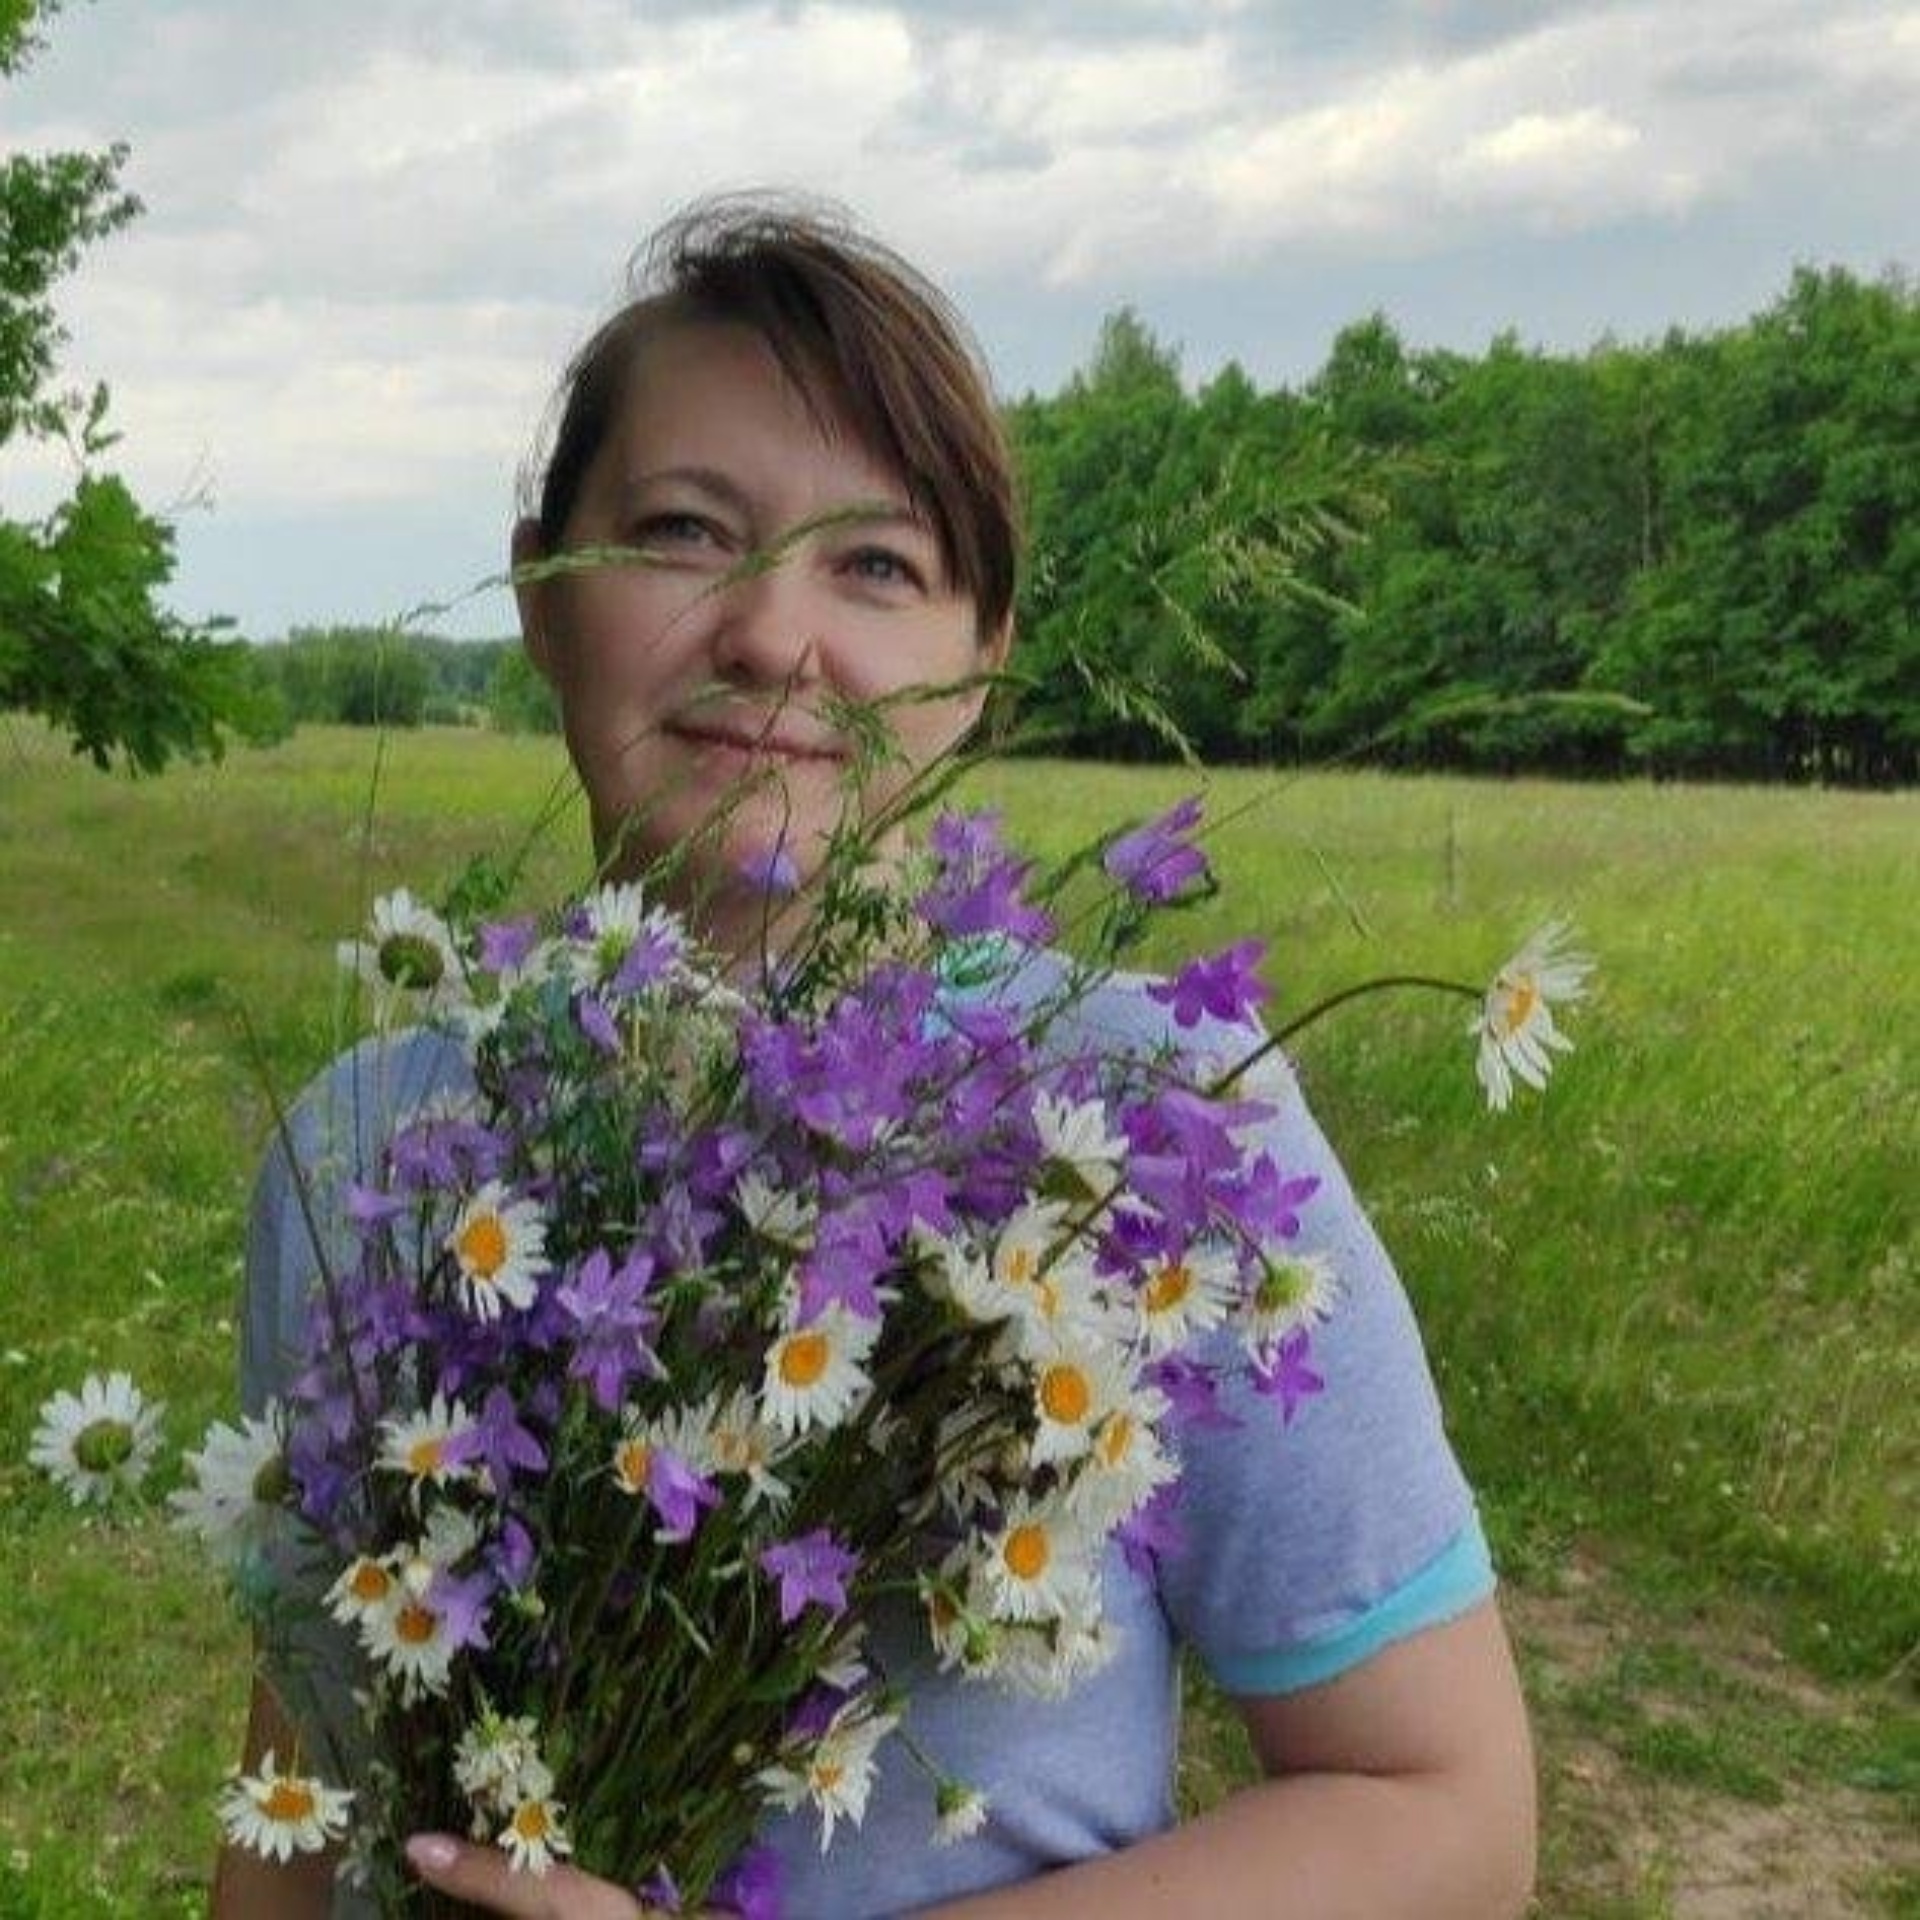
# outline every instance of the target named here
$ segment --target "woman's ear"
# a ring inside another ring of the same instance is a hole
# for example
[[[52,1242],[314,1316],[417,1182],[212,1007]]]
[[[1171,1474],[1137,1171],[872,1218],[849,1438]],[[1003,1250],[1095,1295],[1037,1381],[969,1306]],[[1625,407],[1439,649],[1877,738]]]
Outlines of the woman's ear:
[[[983,637],[980,650],[980,666],[982,671],[996,673],[1004,668],[1010,654],[1014,633],[1014,615],[1010,610],[995,631]]]
[[[555,659],[547,619],[551,597],[546,580],[522,578],[522,571],[547,557],[538,522],[530,517],[521,517],[514,526],[510,546],[513,586],[520,624],[523,649],[534,668],[550,685],[554,683]]]

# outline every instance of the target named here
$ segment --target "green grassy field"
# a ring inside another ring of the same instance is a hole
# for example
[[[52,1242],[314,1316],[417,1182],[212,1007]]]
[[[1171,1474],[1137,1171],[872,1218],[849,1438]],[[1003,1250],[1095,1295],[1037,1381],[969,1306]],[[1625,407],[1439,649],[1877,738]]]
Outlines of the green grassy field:
[[[1779,1912],[1920,1912],[1910,1826],[1920,1808],[1920,1464],[1917,1212],[1920,805],[1913,797],[1319,775],[1293,780],[1237,773],[1216,780],[1217,811],[1251,803],[1214,841],[1225,898],[1166,929],[1156,958],[1251,930],[1265,935],[1281,1014],[1360,974],[1405,966],[1481,978],[1542,918],[1569,913],[1603,969],[1552,1092],[1496,1120],[1480,1110],[1459,1004],[1403,997],[1308,1033],[1297,1050],[1308,1089],[1409,1281],[1454,1427],[1505,1567],[1542,1734],[1549,1814],[1541,1912],[1573,1916],[1688,1914],[1705,1833],[1742,1859],[1839,1847],[1838,1903]],[[473,853],[504,849],[553,790],[556,745],[442,730],[390,738],[375,791],[373,736],[329,731],[138,786],[92,773],[32,728],[0,737],[0,1689],[0,1916],[199,1912],[212,1845],[208,1795],[233,1751],[246,1680],[244,1646],[210,1577],[151,1505],[123,1519],[77,1519],[23,1462],[37,1404],[93,1367],[123,1366],[167,1402],[176,1447],[230,1408],[240,1209],[268,1121],[259,1070],[288,1093],[337,1043],[331,946],[387,884],[433,889]],[[975,780],[1030,845],[1052,851],[1187,788],[1179,773],[1025,762]],[[1219,1792],[1242,1758],[1204,1701],[1189,1758],[1188,1797]],[[540,890],[581,877],[584,832],[564,807],[532,866]]]

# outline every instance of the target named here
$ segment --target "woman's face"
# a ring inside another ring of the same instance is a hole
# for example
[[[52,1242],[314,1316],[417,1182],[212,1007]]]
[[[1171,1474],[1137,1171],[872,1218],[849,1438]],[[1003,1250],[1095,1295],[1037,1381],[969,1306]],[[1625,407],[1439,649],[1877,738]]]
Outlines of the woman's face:
[[[834,706],[952,684],[1001,660],[1004,635],[982,646],[972,598],[945,583],[937,538],[911,509],[904,484],[845,433],[824,432],[759,335],[741,326],[683,321],[653,336],[640,350],[623,405],[586,471],[563,545],[640,548],[652,564],[605,564],[521,587],[521,618],[529,654],[557,692],[569,749],[589,799],[597,848],[616,873],[636,871],[731,808],[724,830],[702,841],[674,891],[713,909],[777,851],[807,875],[846,808],[856,748]],[[888,706],[884,716],[900,757],[866,773],[859,802],[867,814],[958,739],[979,714],[979,690]],[[803,535],[772,565],[728,577],[744,558],[773,549],[799,525],[858,508],[861,512]],[[516,561],[539,559],[537,531],[525,522],[515,536]]]

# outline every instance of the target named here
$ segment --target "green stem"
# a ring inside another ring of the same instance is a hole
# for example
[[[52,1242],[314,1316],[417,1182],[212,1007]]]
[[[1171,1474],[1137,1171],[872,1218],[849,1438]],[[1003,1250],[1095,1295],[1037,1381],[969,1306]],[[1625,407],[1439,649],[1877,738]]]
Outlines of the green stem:
[[[1253,1066],[1281,1048],[1291,1037],[1348,1001],[1379,991],[1407,987],[1417,987],[1445,992],[1479,1002],[1484,996],[1484,989],[1447,978],[1420,974],[1398,974],[1376,977],[1342,989],[1318,1001],[1274,1032],[1266,1041],[1207,1087],[1208,1097],[1216,1097],[1230,1090]]]

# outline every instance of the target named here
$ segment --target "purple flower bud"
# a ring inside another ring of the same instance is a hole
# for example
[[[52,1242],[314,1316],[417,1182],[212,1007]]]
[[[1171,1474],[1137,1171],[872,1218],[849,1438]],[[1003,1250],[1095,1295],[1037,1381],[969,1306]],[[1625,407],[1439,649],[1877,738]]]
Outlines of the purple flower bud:
[[[1204,882],[1210,874],[1204,854],[1181,838],[1201,821],[1202,804],[1198,796],[1189,796],[1156,820],[1114,839],[1103,855],[1103,869],[1137,899],[1148,904],[1163,904],[1177,898],[1195,882]]]

